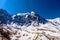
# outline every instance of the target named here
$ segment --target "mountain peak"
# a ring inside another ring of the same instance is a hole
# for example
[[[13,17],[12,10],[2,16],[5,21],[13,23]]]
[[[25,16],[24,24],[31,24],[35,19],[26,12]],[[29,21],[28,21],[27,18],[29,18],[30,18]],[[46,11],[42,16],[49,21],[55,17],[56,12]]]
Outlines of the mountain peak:
[[[39,23],[46,24],[44,23],[49,22],[44,18],[42,17],[38,14],[33,11],[25,13],[18,13],[14,15],[10,15],[6,10],[2,9],[0,9],[0,23],[6,24],[9,23],[14,22],[12,23],[17,23],[19,25],[24,26],[22,25],[27,25],[28,26],[33,24],[33,25],[37,24],[35,25],[39,25]]]
[[[13,15],[12,19],[13,17],[13,22],[16,23],[18,23],[20,25],[30,25],[34,22],[35,24],[37,21],[37,24],[42,23],[43,23],[43,24],[47,22],[47,20],[43,18],[38,14],[32,11],[31,13],[27,12],[29,13],[19,13],[15,15]]]

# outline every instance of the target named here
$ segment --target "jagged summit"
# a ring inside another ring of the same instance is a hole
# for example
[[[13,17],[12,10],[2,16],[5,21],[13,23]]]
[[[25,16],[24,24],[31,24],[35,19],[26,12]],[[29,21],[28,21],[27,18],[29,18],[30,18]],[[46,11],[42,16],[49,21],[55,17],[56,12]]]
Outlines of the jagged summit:
[[[30,14],[29,12],[27,13],[22,14],[24,13],[17,13],[17,14],[12,16],[13,23],[17,23],[22,26],[23,25],[31,25],[33,22],[35,25],[35,22],[38,26],[40,22],[41,23],[46,24],[44,23],[49,22],[47,20],[43,18],[39,15],[36,13],[32,11]]]

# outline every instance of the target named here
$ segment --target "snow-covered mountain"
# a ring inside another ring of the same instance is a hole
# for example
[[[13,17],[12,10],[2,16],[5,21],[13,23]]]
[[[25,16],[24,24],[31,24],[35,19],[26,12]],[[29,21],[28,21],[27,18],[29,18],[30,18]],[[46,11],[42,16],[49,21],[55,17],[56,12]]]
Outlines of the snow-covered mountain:
[[[23,13],[25,14],[21,13],[17,13],[17,14],[12,16],[13,23],[17,23],[22,26],[25,25],[29,26],[30,25],[33,23],[34,26],[34,24],[39,25],[39,23],[40,23],[44,24],[48,22],[46,19],[37,14],[33,12],[30,13]]]
[[[11,24],[11,22],[16,23],[22,26],[25,25],[31,25],[32,22],[37,23],[37,25],[40,23],[46,24],[44,23],[48,22],[46,19],[37,14],[33,12],[29,13],[24,13],[24,14],[22,13],[18,13],[14,15],[10,15],[6,10],[0,9],[0,19],[1,23],[5,23],[6,24],[10,22]]]
[[[50,19],[46,19],[42,17],[38,14],[32,11],[32,12],[23,13],[19,13],[12,15],[8,14],[8,12],[2,9],[0,9],[0,24],[3,24],[1,25],[0,26],[1,27],[2,27],[11,31],[12,32],[14,33],[11,35],[11,40],[60,40],[60,18]]]

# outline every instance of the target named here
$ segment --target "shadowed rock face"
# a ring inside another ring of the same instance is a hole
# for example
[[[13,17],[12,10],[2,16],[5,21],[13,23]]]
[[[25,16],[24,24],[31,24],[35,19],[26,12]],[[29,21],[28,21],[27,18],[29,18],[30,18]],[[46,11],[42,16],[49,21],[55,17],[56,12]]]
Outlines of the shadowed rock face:
[[[10,21],[11,20],[11,16],[6,10],[2,9],[0,9],[0,24],[7,24],[9,20]]]
[[[18,16],[18,14],[14,16],[13,22],[16,23],[18,23],[20,25],[28,25],[29,24],[30,26],[33,21],[36,22],[37,22],[37,24],[41,23],[45,24],[47,21],[48,23],[48,21],[40,16],[40,15],[34,13],[34,12],[32,13],[20,14]]]

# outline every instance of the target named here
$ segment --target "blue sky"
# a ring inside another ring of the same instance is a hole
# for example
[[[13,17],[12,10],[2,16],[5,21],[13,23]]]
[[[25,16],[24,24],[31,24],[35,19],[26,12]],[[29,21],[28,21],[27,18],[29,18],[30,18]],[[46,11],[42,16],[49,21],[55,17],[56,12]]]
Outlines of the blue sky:
[[[46,18],[53,18],[60,17],[60,0],[0,0],[0,8],[2,8],[6,10],[11,14],[15,14],[20,12],[21,13],[25,12],[29,12],[33,11],[37,13],[43,17]]]

